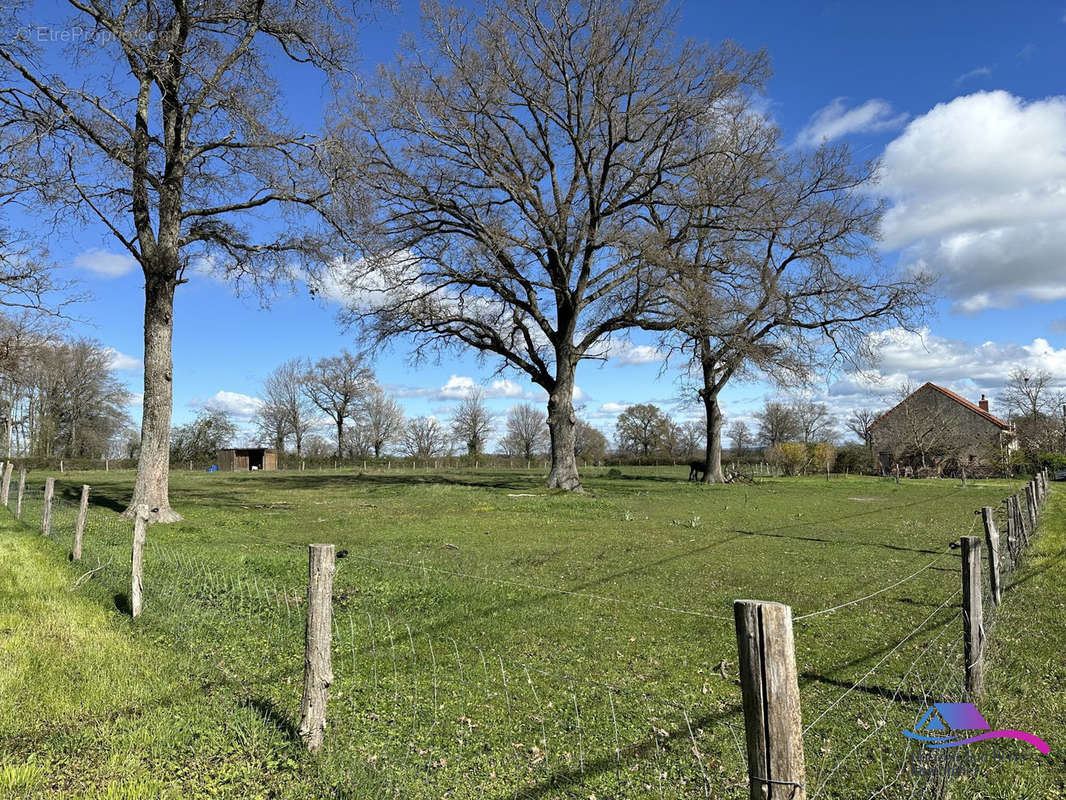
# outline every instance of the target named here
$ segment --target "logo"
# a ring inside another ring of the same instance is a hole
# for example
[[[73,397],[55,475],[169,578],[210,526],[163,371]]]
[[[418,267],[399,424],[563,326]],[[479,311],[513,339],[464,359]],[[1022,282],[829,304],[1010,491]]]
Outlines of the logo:
[[[936,750],[964,745],[990,739],[1009,738],[1026,742],[1045,755],[1051,750],[1044,741],[1035,735],[1027,732],[1011,729],[993,730],[973,704],[961,702],[934,702],[914,726],[914,731],[908,730],[902,731],[905,736],[923,743],[926,748]],[[974,731],[984,731],[976,735],[968,735]]]

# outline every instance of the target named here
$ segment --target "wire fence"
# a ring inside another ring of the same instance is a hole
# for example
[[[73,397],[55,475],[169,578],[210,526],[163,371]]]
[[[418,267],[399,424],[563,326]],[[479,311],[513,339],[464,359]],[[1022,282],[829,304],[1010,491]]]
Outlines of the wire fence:
[[[530,618],[534,651],[443,632],[409,608],[382,608],[364,588],[374,571],[424,580],[475,582],[517,591],[561,596],[603,606],[625,606],[657,618],[694,617],[715,630],[719,647],[733,635],[731,614],[665,605],[420,563],[353,553],[339,567],[333,599],[333,671],[325,758],[358,760],[381,796],[742,798],[748,795],[744,717],[731,656],[723,648],[717,671],[706,669],[706,655],[694,661],[688,686],[661,685],[638,670],[631,675],[598,677],[598,665],[563,644],[535,634],[538,621]],[[945,781],[916,775],[912,768],[919,746],[900,735],[931,702],[962,699],[963,660],[958,589],[924,601],[928,611],[917,625],[898,631],[884,648],[849,658],[836,674],[801,673],[804,717],[808,798],[941,798]],[[211,677],[249,692],[266,720],[289,719],[296,706],[303,663],[307,584],[303,547],[290,544],[291,565],[280,578],[246,556],[211,559],[191,555],[178,544],[150,541],[144,581],[148,599],[143,622],[194,658]],[[111,509],[92,505],[85,524],[82,559],[71,567],[71,590],[111,592],[129,584],[131,523]],[[954,554],[947,551],[915,563],[859,596],[795,616],[799,641],[825,636],[818,628],[842,614],[870,613],[881,597],[951,566]],[[80,503],[68,490],[53,499],[49,537],[63,553],[72,550]],[[40,531],[45,509],[44,489],[26,486],[19,515],[23,524]],[[1007,509],[1000,505],[993,517],[1005,530]]]

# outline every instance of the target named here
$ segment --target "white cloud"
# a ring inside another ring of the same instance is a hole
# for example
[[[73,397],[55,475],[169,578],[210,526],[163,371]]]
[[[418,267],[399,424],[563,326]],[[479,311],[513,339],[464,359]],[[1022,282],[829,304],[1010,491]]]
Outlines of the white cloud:
[[[871,404],[869,400],[889,395],[905,383],[917,385],[930,381],[951,389],[975,402],[982,392],[993,398],[1001,391],[1011,370],[1018,367],[1049,371],[1057,388],[1066,388],[1066,348],[1056,350],[1046,339],[1037,338],[1027,345],[1005,342],[988,341],[978,344],[933,334],[927,329],[911,332],[896,328],[873,334],[871,340],[881,357],[877,369],[866,373],[850,373],[829,387],[829,394],[841,402],[851,400],[854,406]]]
[[[143,407],[143,392],[137,392],[135,393],[131,393],[130,398],[129,405],[135,407]]]
[[[1066,250],[1066,120],[1066,96],[1028,102],[1002,91],[974,93],[940,105],[912,121],[903,133],[884,149],[879,189],[891,201],[882,230],[886,250],[902,249],[902,265],[913,271],[927,271],[942,277],[942,287],[961,313],[975,313],[986,308],[1010,307],[1024,300],[1049,302],[1066,298],[1066,276],[1062,255]]]
[[[797,137],[797,145],[811,147],[855,133],[868,133],[894,129],[903,126],[909,116],[905,113],[895,114],[890,104],[882,99],[871,99],[860,105],[849,109],[844,98],[836,98],[813,115]]]
[[[190,406],[222,411],[242,421],[248,421],[255,415],[263,403],[262,399],[239,393],[221,390],[205,401],[196,400],[190,401]]]
[[[399,398],[427,398],[438,401],[461,400],[469,396],[479,388],[486,399],[506,398],[523,399],[539,398],[540,394],[528,391],[520,383],[504,378],[498,378],[487,384],[481,384],[472,377],[452,374],[442,387],[422,387],[396,386],[386,387],[390,393]]]
[[[137,266],[137,262],[128,254],[112,253],[99,249],[90,249],[76,256],[73,262],[75,267],[87,270],[105,278],[115,278],[127,274]]]
[[[968,80],[981,77],[985,77],[991,75],[992,69],[986,66],[980,66],[958,76],[955,80],[956,84],[962,83]]]
[[[108,347],[103,350],[108,354],[109,360],[108,366],[112,370],[139,370],[143,368],[143,364],[142,360],[133,356],[123,353],[112,347]]]
[[[632,405],[631,403],[612,402],[603,403],[598,410],[599,412],[609,414],[617,414],[622,412]]]
[[[594,353],[594,357],[601,357],[612,361],[620,366],[640,365],[661,362],[665,359],[665,354],[657,347],[650,345],[637,345],[630,341],[622,339],[611,339],[600,346],[598,353]]]

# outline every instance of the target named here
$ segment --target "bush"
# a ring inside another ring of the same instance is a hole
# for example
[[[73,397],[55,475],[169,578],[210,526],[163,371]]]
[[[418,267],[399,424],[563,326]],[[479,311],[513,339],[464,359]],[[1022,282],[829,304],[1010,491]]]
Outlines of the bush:
[[[847,445],[839,449],[836,454],[832,470],[839,473],[869,474],[876,471],[872,454],[866,445]]]
[[[787,476],[798,475],[804,473],[811,460],[806,445],[799,442],[788,442],[775,445],[768,449],[767,456],[770,462],[780,468],[783,474]]]

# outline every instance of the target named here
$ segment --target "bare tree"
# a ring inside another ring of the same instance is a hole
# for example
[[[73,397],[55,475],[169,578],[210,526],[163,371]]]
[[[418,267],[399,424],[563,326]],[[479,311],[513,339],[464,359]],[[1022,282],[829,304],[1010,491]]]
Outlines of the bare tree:
[[[742,456],[747,449],[751,446],[753,439],[751,432],[747,424],[742,420],[735,420],[729,427],[726,433],[732,443],[735,456]]]
[[[670,431],[671,422],[658,407],[652,404],[636,404],[630,406],[620,414],[616,423],[616,443],[620,451],[647,457],[657,453],[663,449]]]
[[[9,192],[19,192],[29,204],[53,210],[55,225],[73,215],[102,223],[142,268],[145,289],[143,422],[138,472],[128,517],[143,503],[156,521],[180,520],[168,498],[168,443],[172,411],[172,343],[174,290],[186,281],[190,263],[210,267],[222,274],[260,287],[301,274],[323,263],[323,238],[309,212],[329,194],[315,139],[287,122],[279,111],[272,71],[283,58],[332,77],[346,70],[354,27],[351,14],[333,0],[299,3],[147,2],[143,0],[71,0],[72,21],[85,35],[68,38],[71,51],[66,58],[45,57],[30,17],[12,22],[0,46],[0,112],[8,137],[8,152],[22,167],[7,174]]]
[[[800,432],[799,424],[794,411],[789,405],[775,401],[766,401],[762,410],[754,414],[759,423],[759,439],[769,447],[797,439]]]
[[[311,426],[307,395],[302,385],[311,366],[303,360],[295,359],[281,364],[268,375],[264,383],[263,399],[264,403],[257,416],[259,432],[281,450],[284,446],[285,439],[292,435],[297,456],[302,455],[303,441]]]
[[[379,386],[374,384],[369,390],[360,406],[359,413],[360,425],[364,428],[374,457],[379,459],[386,445],[398,441],[402,434],[404,426],[404,414],[402,406]]]
[[[509,410],[506,421],[506,434],[501,443],[506,454],[529,459],[544,452],[550,441],[544,413],[528,403],[514,406]]]
[[[1053,380],[1051,373],[1042,369],[1035,370],[1025,367],[1016,367],[1010,372],[1001,397],[1001,401],[1011,415],[1022,417],[1035,417],[1052,412],[1061,405],[1058,398],[1054,395],[1052,390]]]
[[[18,234],[0,225],[0,305],[8,309],[38,312],[58,317],[65,316],[66,305],[85,299],[84,295],[76,292],[75,283],[59,279],[45,251],[22,234]],[[16,191],[17,183],[4,174],[4,168],[0,165],[0,201],[4,194]],[[0,132],[0,162],[6,161],[9,167],[20,155],[4,147],[4,137]]]
[[[285,452],[285,442],[289,435],[289,430],[286,416],[282,408],[266,401],[257,410],[253,418],[256,440],[261,443],[274,448],[279,455]]]
[[[476,456],[483,452],[487,441],[493,430],[492,416],[484,402],[483,390],[477,389],[466,396],[455,409],[452,415],[450,426],[455,439],[465,446],[469,455]]]
[[[870,426],[880,417],[882,412],[867,408],[859,408],[854,410],[846,423],[848,429],[863,441],[869,447],[871,443],[869,431]]]
[[[405,454],[418,458],[434,458],[448,455],[450,451],[448,431],[435,417],[422,416],[411,419],[405,426],[401,441],[401,446]]]
[[[804,443],[827,442],[835,440],[837,434],[834,425],[834,421],[826,405],[808,400],[800,400],[793,403],[792,407],[798,424],[800,438]]]
[[[687,355],[695,368],[697,393],[704,405],[707,424],[707,482],[721,481],[721,431],[723,419],[718,397],[730,380],[762,375],[785,386],[808,381],[815,367],[828,370],[834,364],[864,364],[873,357],[867,333],[886,322],[911,327],[926,305],[927,277],[897,277],[878,264],[874,245],[882,210],[868,190],[874,176],[874,164],[857,169],[845,147],[824,146],[813,153],[794,153],[779,145],[779,133],[739,97],[719,106],[719,121],[713,145],[691,145],[702,157],[695,161],[688,180],[673,186],[677,194],[648,210],[658,230],[657,252],[644,251],[645,257],[663,266],[672,322],[665,326],[664,346]]]
[[[344,350],[340,355],[321,358],[308,368],[300,384],[307,398],[333,421],[336,433],[336,455],[342,458],[345,445],[345,422],[351,418],[357,407],[375,384],[373,375],[361,355]]]
[[[425,4],[426,36],[397,68],[384,68],[378,85],[361,94],[346,123],[349,142],[340,154],[350,181],[355,233],[367,256],[348,276],[356,297],[346,318],[384,337],[413,334],[421,354],[428,347],[464,346],[501,358],[504,365],[523,372],[547,392],[551,453],[550,487],[581,490],[575,457],[574,379],[581,359],[602,357],[608,337],[632,326],[664,300],[642,260],[625,256],[647,228],[639,208],[692,163],[686,133],[714,123],[709,111],[721,98],[763,79],[765,59],[730,46],[715,50],[675,37],[676,13],[662,0],[526,0],[517,3]]]
[[[705,425],[699,420],[689,420],[679,425],[675,425],[674,437],[676,448],[674,454],[681,458],[688,459],[700,456],[705,442]]]

